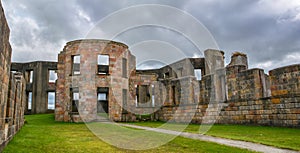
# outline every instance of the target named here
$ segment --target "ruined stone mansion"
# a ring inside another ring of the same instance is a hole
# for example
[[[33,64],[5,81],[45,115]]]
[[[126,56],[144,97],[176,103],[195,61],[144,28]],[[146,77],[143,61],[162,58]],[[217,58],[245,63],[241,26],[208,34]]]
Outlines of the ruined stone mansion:
[[[247,55],[237,52],[232,55],[230,64],[224,65],[224,51],[211,49],[205,50],[203,58],[185,58],[158,69],[136,70],[136,57],[132,55],[127,45],[119,42],[96,39],[77,40],[68,42],[58,56],[58,62],[36,61],[25,63],[11,63],[11,49],[9,41],[9,30],[0,1],[0,80],[0,151],[24,124],[24,114],[55,113],[55,120],[67,122],[96,121],[105,114],[111,121],[136,121],[141,119],[145,116],[152,120],[181,122],[230,124],[262,125],[275,126],[300,127],[300,64],[287,66],[271,70],[268,75],[260,68],[248,69],[248,62]],[[52,110],[48,108],[49,93],[55,96],[55,105]],[[50,81],[50,73],[56,74],[57,80]]]
[[[300,87],[300,65],[293,65],[271,70],[267,76],[262,69],[248,69],[247,55],[238,52],[233,54],[229,65],[225,67],[223,51],[209,49],[204,52],[204,58],[186,58],[158,69],[144,70],[135,70],[136,59],[125,44],[106,40],[77,40],[68,42],[58,57],[57,69],[55,117],[57,121],[73,122],[97,120],[99,113],[107,113],[110,120],[117,121],[135,121],[140,119],[141,115],[147,114],[153,120],[200,123],[245,124],[281,126],[300,127],[300,105],[299,101]],[[201,77],[194,75],[201,72]]]

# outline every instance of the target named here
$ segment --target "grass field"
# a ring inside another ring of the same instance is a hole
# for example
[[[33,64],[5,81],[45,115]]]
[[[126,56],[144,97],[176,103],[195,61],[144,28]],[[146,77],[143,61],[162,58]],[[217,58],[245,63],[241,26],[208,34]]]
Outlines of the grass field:
[[[85,124],[54,122],[54,114],[48,114],[44,115],[30,115],[26,116],[27,123],[21,130],[14,138],[4,150],[4,153],[53,153],[66,153],[70,152],[75,153],[85,153],[90,152],[94,153],[101,152],[162,152],[166,153],[171,152],[251,152],[249,151],[208,142],[193,140],[181,137],[178,137],[166,144],[154,149],[141,151],[135,151],[116,148],[101,140],[97,137],[87,128]],[[115,129],[113,125],[103,125],[102,124],[103,128],[109,128],[112,132]],[[122,135],[111,135],[113,136],[122,138]],[[164,137],[168,135],[160,134],[160,137]],[[156,135],[150,132],[149,135]],[[133,130],[140,131],[136,129],[131,129]],[[139,142],[143,144],[143,141]]]
[[[300,129],[292,128],[271,127],[263,126],[254,126],[234,125],[213,125],[212,128],[205,134],[207,135],[226,138],[246,141],[264,144],[278,147],[283,148],[291,149],[300,151]],[[171,124],[166,127],[159,127],[166,123],[160,122],[139,122],[137,123],[129,123],[141,126],[156,127],[164,128],[172,130],[176,130],[185,125],[179,124]],[[191,124],[184,130],[185,132],[198,133],[200,125]]]

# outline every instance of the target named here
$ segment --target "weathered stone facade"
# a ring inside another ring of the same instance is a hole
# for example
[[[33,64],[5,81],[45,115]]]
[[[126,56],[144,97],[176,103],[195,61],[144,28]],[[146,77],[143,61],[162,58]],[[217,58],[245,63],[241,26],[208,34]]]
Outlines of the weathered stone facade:
[[[59,54],[58,63],[58,72],[57,70],[58,77],[57,84],[55,117],[57,121],[78,121],[82,120],[87,121],[92,121],[97,119],[97,113],[108,113],[111,120],[120,121],[122,120],[123,107],[125,107],[127,103],[132,103],[133,99],[129,95],[129,76],[135,73],[135,57],[131,55],[126,45],[121,43],[104,40],[78,40],[67,43],[63,51]]]
[[[67,43],[63,50],[58,56],[58,62],[49,62],[11,63],[11,54],[12,50],[9,41],[9,35],[10,31],[6,21],[0,0],[0,114],[0,152],[20,129],[24,124],[24,114],[48,113],[48,92],[55,92],[55,120],[68,122],[95,121],[103,119],[103,114],[107,114],[109,119],[115,121],[135,121],[141,119],[143,114],[153,120],[200,123],[210,124],[214,123],[223,124],[240,124],[300,127],[300,64],[288,66],[271,70],[267,76],[261,68],[248,69],[248,60],[246,55],[242,53],[233,54],[230,64],[225,67],[223,51],[209,49],[204,52],[204,58],[186,58],[159,69],[147,70],[136,70],[136,58],[130,52],[127,45],[117,42],[105,40],[78,40]],[[49,70],[57,71],[58,80],[49,83]],[[28,110],[28,93],[32,93],[31,110]],[[201,71],[201,75],[196,75],[196,70]]]
[[[1,0],[0,2],[0,22],[1,20],[0,29],[0,78],[0,111],[1,109],[0,116],[0,128],[1,144],[3,144],[5,139],[5,126],[6,108],[6,104],[9,91],[8,90],[10,74],[11,53],[11,47],[9,41],[9,35],[10,31],[6,21],[2,7]]]
[[[1,142],[4,146],[23,124],[23,113],[48,113],[47,104],[47,92],[55,92],[55,120],[60,121],[95,121],[101,119],[102,114],[107,114],[110,120],[119,121],[134,121],[140,119],[142,115],[149,115],[151,119],[158,120],[180,122],[232,124],[245,124],[300,127],[300,65],[293,65],[271,70],[267,76],[261,68],[248,69],[248,60],[246,55],[242,53],[234,53],[230,63],[225,68],[223,51],[209,49],[204,52],[204,58],[186,58],[159,69],[147,70],[135,70],[136,60],[125,44],[106,40],[77,40],[68,43],[58,57],[58,62],[47,62],[11,63],[11,48],[9,42],[9,31],[2,8],[0,14],[1,25],[0,52],[0,80],[0,108],[1,112],[0,129]],[[49,82],[49,70],[57,71],[58,79],[54,82]],[[28,95],[31,91],[32,95],[32,107],[30,112],[28,109]],[[17,71],[12,76],[9,71]],[[196,71],[202,73],[196,76]]]
[[[131,54],[126,45],[112,41],[98,40],[79,40],[67,43],[64,49],[59,55],[56,107],[56,120],[61,121],[79,121],[83,118],[88,121],[98,120],[99,107],[105,110],[111,120],[118,121],[134,121],[141,118],[142,115],[148,114],[151,119],[167,121],[182,122],[205,123],[240,124],[249,124],[299,127],[300,123],[299,102],[299,65],[290,66],[270,71],[270,75],[264,74],[263,69],[248,69],[248,63],[247,56],[242,53],[237,53],[233,54],[230,64],[225,67],[223,51],[209,49],[204,52],[205,58],[190,58],[184,59],[159,69],[147,70],[135,70],[135,57]],[[109,64],[105,65],[97,64],[97,55],[108,55],[107,60]],[[98,97],[99,91],[106,94],[105,105],[101,104],[104,100]],[[201,70],[201,79],[197,78],[195,70]],[[80,62],[74,62],[76,56],[80,56]],[[74,100],[74,92],[78,95],[78,99]],[[74,111],[74,106],[79,108]],[[126,60],[126,66],[122,63]]]
[[[12,75],[10,71],[11,59],[11,47],[9,41],[9,35],[10,31],[6,21],[2,7],[1,0],[0,2],[0,60],[0,117],[0,153],[3,149],[16,133],[17,133],[24,123],[24,100],[26,99],[25,90],[25,81],[22,74],[18,73]]]
[[[204,98],[194,105],[176,106],[163,106],[159,113],[160,119],[165,121],[170,120],[177,122],[184,122],[192,116],[192,123],[208,123],[231,124],[240,124],[263,125],[279,126],[300,127],[300,107],[299,103],[300,98],[299,94],[300,92],[299,87],[300,73],[299,69],[300,65],[293,65],[272,70],[271,70],[267,76],[262,69],[247,69],[247,59],[246,55],[241,55],[233,54],[231,63],[225,68],[216,71],[225,71],[226,84],[220,83],[222,91],[224,84],[226,90],[220,93],[225,99],[216,103],[208,99],[211,95],[207,97],[207,93],[213,94],[215,92],[204,92],[207,90],[211,90],[212,81],[214,77],[204,76],[200,82],[200,94]],[[236,60],[237,57],[244,60],[240,61]]]
[[[29,93],[31,93],[31,109],[28,108],[29,99],[26,99],[25,114],[31,114],[48,113],[52,113],[55,111],[53,110],[48,109],[48,93],[51,92],[55,93],[56,89],[55,81],[51,82],[49,78],[50,76],[50,71],[56,71],[57,69],[57,62],[55,62],[35,61],[37,62],[21,63],[12,63],[11,66],[11,71],[19,72],[23,73],[26,81],[26,94],[28,98],[29,96],[30,98]]]
[[[6,110],[4,110],[6,116],[5,117],[5,128],[4,137],[2,137],[3,146],[5,146],[13,137],[20,129],[24,124],[24,112],[27,98],[25,90],[26,88],[26,82],[24,78],[22,73],[11,73],[8,88],[9,86],[8,98],[6,104]]]

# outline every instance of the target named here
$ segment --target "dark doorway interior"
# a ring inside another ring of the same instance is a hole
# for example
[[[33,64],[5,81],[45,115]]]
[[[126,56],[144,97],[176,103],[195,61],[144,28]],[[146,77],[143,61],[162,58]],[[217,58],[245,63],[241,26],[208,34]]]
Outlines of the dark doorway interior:
[[[108,99],[109,89],[106,87],[101,87],[97,88],[97,113],[108,113],[109,107]]]

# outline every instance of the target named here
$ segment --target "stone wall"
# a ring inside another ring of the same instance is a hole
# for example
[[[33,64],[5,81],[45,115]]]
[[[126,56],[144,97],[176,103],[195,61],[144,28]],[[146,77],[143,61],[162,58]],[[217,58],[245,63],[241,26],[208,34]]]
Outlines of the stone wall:
[[[58,61],[58,78],[57,82],[55,116],[56,121],[81,121],[82,118],[85,121],[90,121],[98,119],[97,113],[99,113],[97,109],[102,106],[99,105],[99,98],[97,101],[97,92],[98,88],[107,89],[106,104],[109,118],[116,121],[123,121],[122,117],[125,112],[121,109],[128,106],[125,105],[136,102],[129,93],[130,88],[129,77],[135,74],[135,57],[129,52],[128,47],[124,44],[112,41],[104,40],[75,40],[77,41],[68,42],[63,51],[59,54]],[[79,97],[77,106],[73,106],[72,101],[74,100],[71,95],[74,88],[79,89]],[[99,65],[96,58],[100,55],[108,55],[108,65]],[[74,64],[74,56],[80,56],[80,61],[76,64]],[[77,107],[78,111],[74,112],[72,107]],[[72,72],[77,68],[77,74]],[[131,117],[128,114],[124,116]]]
[[[24,109],[26,105],[26,100],[27,98],[25,90],[26,86],[26,83],[22,73],[14,73],[16,74],[11,74],[11,76],[9,84],[9,91],[7,103],[6,116],[6,121],[8,129],[6,136],[7,138],[11,137],[21,128],[24,123]]]
[[[26,88],[26,82],[22,73],[11,73],[9,82],[8,87],[8,96],[6,103],[6,107],[5,109],[1,111],[1,113],[3,112],[5,117],[4,118],[5,120],[4,125],[3,134],[1,138],[1,148],[2,150],[13,137],[21,128],[24,124],[24,112],[27,98],[25,90]]]
[[[96,108],[100,106],[97,103],[97,87],[106,87],[108,90],[108,113],[109,119],[116,121],[134,121],[141,118],[142,115],[149,115],[150,119],[167,121],[201,123],[210,124],[214,123],[227,124],[245,124],[299,127],[300,123],[299,104],[300,86],[299,75],[299,65],[288,66],[270,71],[269,75],[265,74],[263,70],[258,68],[248,69],[248,63],[246,54],[238,52],[234,53],[228,66],[224,67],[224,52],[222,51],[209,49],[205,51],[205,58],[187,58],[163,67],[159,69],[147,70],[135,70],[135,57],[131,54],[126,45],[120,43],[103,40],[80,40],[67,43],[63,51],[59,54],[56,107],[56,121],[80,121],[79,115],[71,111],[72,104],[71,88],[79,88],[79,102],[78,107],[84,112],[80,115],[93,115],[89,118],[97,119],[94,115],[99,113]],[[97,74],[97,70],[103,70],[97,66],[96,58],[99,54],[109,55],[109,65],[107,66],[108,74]],[[72,66],[72,57],[80,54],[80,62]],[[194,70],[201,69],[201,80],[197,80]],[[80,74],[74,75],[71,69],[76,69],[80,70]],[[128,62],[125,68],[122,64],[123,59]],[[124,78],[124,69],[128,70]]]
[[[117,121],[133,121],[137,118],[138,119],[143,115],[150,115],[151,119],[167,121],[201,123],[241,124],[284,126],[299,127],[299,65],[285,67],[270,71],[270,76],[265,74],[262,69],[248,69],[247,55],[240,53],[235,53],[232,57],[231,63],[226,67],[224,67],[224,52],[215,50],[206,50],[206,58],[190,59],[185,59],[156,70],[141,70],[135,71],[134,62],[130,64],[129,82],[124,83],[116,77],[122,75],[120,66],[116,67],[118,71],[110,71],[110,75],[115,76],[114,81],[101,82],[96,86],[105,86],[121,88],[126,88],[129,92],[127,106],[115,102],[112,98],[122,99],[121,92],[109,91],[115,93],[110,99],[110,119]],[[202,80],[196,80],[193,69],[203,69]],[[59,66],[60,68],[69,65],[62,62]],[[112,79],[105,76],[100,76],[103,80]],[[60,57],[66,58],[63,54],[67,52],[61,52]],[[65,92],[66,88],[62,88],[61,93]],[[80,80],[73,79],[78,84]],[[213,66],[206,66],[212,62]],[[129,56],[128,59],[134,56]],[[209,62],[204,60],[211,60]]]
[[[299,86],[300,74],[300,65],[293,65],[289,66],[271,70],[269,73],[269,77],[263,74],[263,70],[257,69],[247,70],[235,73],[243,79],[235,81],[240,86],[236,96],[228,96],[230,97],[226,103],[220,114],[220,118],[217,123],[228,124],[245,124],[266,125],[279,126],[300,127],[300,95],[299,97],[300,90]],[[228,91],[236,91],[229,88],[228,88]],[[270,82],[271,87],[268,86]],[[270,96],[269,90],[272,94]]]
[[[231,66],[226,68],[226,74],[228,91],[228,95],[227,100],[230,101],[239,101],[243,99],[249,100],[252,99],[256,99],[264,97],[267,97],[267,93],[265,82],[265,75],[263,70],[261,69],[241,70],[246,67],[242,66]]]
[[[284,67],[275,69],[270,71],[269,73],[270,77],[271,89],[271,95],[274,97],[290,97],[299,96],[300,94],[300,65],[292,65]]]
[[[211,86],[212,76],[210,75],[204,76],[201,81],[200,90],[200,95],[206,95],[204,99],[200,100],[198,104],[181,106],[168,106],[164,105],[159,113],[159,119],[164,121],[185,122],[190,121],[193,123],[206,123],[210,124],[214,123],[221,124],[232,124],[255,125],[281,126],[294,127],[300,127],[300,90],[299,86],[300,74],[300,65],[293,65],[272,70],[269,72],[269,76],[263,73],[263,70],[259,69],[253,69],[247,70],[245,65],[233,65],[226,68],[226,80],[227,85],[226,92],[226,101],[216,103],[213,101],[209,101]]]
[[[0,130],[0,134],[1,140],[0,144],[3,144],[5,139],[5,130],[6,104],[8,93],[9,82],[10,74],[11,52],[11,47],[9,41],[9,35],[10,31],[5,17],[3,8],[2,7],[1,0],[0,2],[0,81]],[[1,149],[4,146],[2,145]]]
[[[24,124],[24,112],[25,102],[27,98],[25,92],[26,85],[25,80],[22,73],[16,73],[14,74],[10,72],[11,58],[11,54],[12,50],[9,41],[9,35],[10,31],[5,18],[3,9],[0,0],[0,81],[0,139],[0,153],[3,149]]]
[[[49,80],[50,70],[56,71],[57,69],[57,62],[35,61],[37,62],[21,63],[12,63],[11,66],[11,71],[20,72],[24,74],[26,82],[26,93],[27,97],[31,92],[32,94],[31,105],[31,109],[28,109],[28,105],[29,99],[26,100],[25,114],[33,114],[48,113],[52,113],[55,111],[48,109],[48,93],[51,92],[55,93],[56,89],[56,87],[55,82],[50,82]],[[31,71],[33,76],[29,76]],[[30,77],[32,77],[32,82],[30,82]]]

